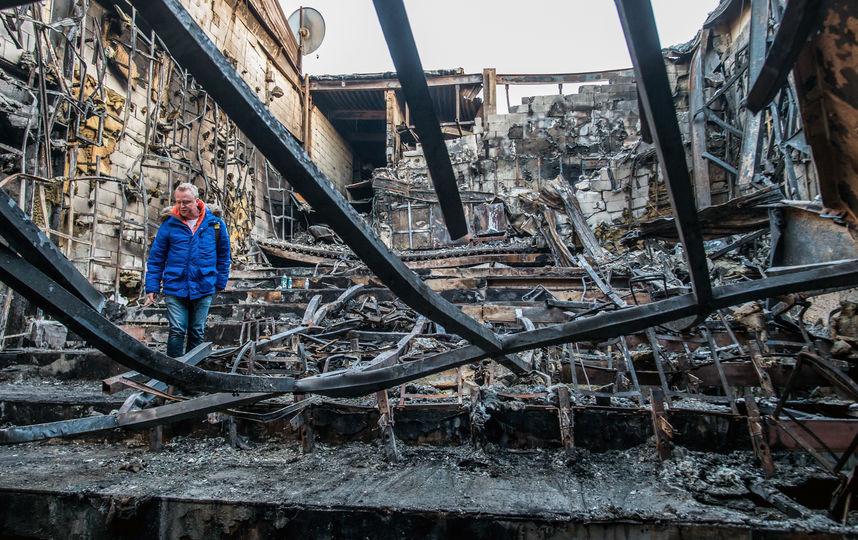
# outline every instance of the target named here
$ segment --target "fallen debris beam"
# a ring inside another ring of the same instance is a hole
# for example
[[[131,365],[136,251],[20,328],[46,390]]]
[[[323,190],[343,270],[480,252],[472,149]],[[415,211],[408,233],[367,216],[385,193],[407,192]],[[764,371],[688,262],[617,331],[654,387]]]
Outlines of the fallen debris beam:
[[[750,436],[755,455],[760,459],[765,476],[770,477],[775,474],[775,468],[768,442],[763,433],[763,425],[759,410],[756,403],[755,398],[749,389],[745,389],[745,403],[747,411],[747,419]]]
[[[635,0],[615,0],[630,53],[632,58],[642,105],[656,148],[667,186],[679,236],[682,242],[694,294],[698,304],[707,307],[712,298],[712,290],[702,236],[696,212],[695,198],[688,170],[684,146],[678,124],[658,35],[650,2]]]
[[[420,317],[415,324],[411,331],[406,335],[400,339],[394,347],[381,353],[372,360],[362,369],[371,370],[383,368],[398,363],[401,355],[406,349],[411,341],[418,335],[422,333],[427,323],[426,318]]]
[[[404,4],[402,0],[374,0],[375,9],[402,87],[402,91],[410,112],[410,117],[421,143],[434,190],[438,197],[438,201],[450,238],[455,241],[468,235],[468,227],[450,158],[440,127]],[[454,99],[460,100],[458,93]]]
[[[271,163],[310,204],[313,208],[323,215],[334,230],[384,283],[410,307],[453,332],[491,352],[500,352],[500,340],[488,329],[466,316],[461,311],[432,291],[391,252],[312,161],[298,142],[274,116],[177,0],[142,1],[136,0],[132,3],[151,26],[156,29],[174,57],[186,68],[235,122],[238,127]]]
[[[670,440],[673,436],[673,429],[667,418],[664,406],[664,391],[660,388],[651,388],[650,393],[651,417],[656,444],[657,453],[662,462],[670,457],[672,445]]]

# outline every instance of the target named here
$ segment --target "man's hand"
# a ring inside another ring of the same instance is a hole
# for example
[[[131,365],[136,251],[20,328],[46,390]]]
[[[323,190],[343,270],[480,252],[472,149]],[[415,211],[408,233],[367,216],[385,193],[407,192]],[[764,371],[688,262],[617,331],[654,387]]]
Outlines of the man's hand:
[[[157,303],[157,293],[151,293],[151,292],[147,294],[147,305],[149,304],[153,304]]]

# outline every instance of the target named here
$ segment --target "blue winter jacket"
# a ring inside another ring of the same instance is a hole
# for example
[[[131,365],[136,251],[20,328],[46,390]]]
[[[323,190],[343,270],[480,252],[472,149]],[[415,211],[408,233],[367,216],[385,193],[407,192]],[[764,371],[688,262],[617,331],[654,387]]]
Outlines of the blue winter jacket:
[[[177,207],[160,227],[151,248],[147,263],[146,292],[159,293],[163,285],[163,294],[194,299],[210,295],[225,288],[229,275],[231,249],[225,223],[200,201],[201,214],[195,231],[191,231],[190,227],[179,217]]]

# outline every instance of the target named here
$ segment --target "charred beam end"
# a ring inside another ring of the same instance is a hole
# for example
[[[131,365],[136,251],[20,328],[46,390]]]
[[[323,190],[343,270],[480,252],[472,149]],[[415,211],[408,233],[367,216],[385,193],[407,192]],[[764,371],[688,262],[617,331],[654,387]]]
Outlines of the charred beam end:
[[[101,312],[106,300],[95,288],[74,266],[71,262],[62,255],[53,243],[12,199],[5,190],[0,189],[0,230],[3,238],[8,242],[9,246],[33,265],[44,269],[49,276],[96,310]]]
[[[819,12],[820,0],[790,0],[787,4],[778,29],[767,56],[749,91],[746,103],[748,110],[755,114],[759,112],[772,100],[783,86],[809,36],[820,25]]]
[[[177,0],[133,0],[133,4],[145,20],[155,29],[174,57],[187,68],[237,126],[272,164],[309,203],[314,209],[324,216],[330,225],[391,291],[419,313],[492,353],[500,352],[500,340],[495,334],[431,290],[399,259],[387,248],[342,195],[315,165],[292,134],[276,119]]]
[[[38,0],[31,0],[17,1],[13,0],[9,1],[5,0],[0,0],[0,10],[16,7],[27,5],[31,4],[36,2]]]
[[[454,173],[447,148],[445,144],[406,11],[402,0],[374,0],[374,5],[407,103],[409,107],[411,117],[421,142],[431,177],[432,184],[437,195],[444,219],[451,238],[455,240],[465,237],[469,232]]]
[[[504,339],[504,352],[509,353],[582,340],[604,339],[638,332],[654,325],[700,313],[694,295],[688,294],[657,302],[598,314],[588,318],[511,335]],[[404,364],[371,371],[345,371],[302,379],[296,382],[296,391],[317,393],[336,397],[365,395],[404,382],[489,357],[477,346],[468,346]],[[799,291],[846,288],[858,285],[858,260],[852,260],[838,265],[715,288],[711,308],[715,310],[753,300]]]
[[[675,108],[667,77],[651,5],[639,0],[615,0],[634,67],[641,102],[665,177],[676,222],[691,277],[692,287],[697,303],[707,308],[712,299],[712,291],[703,241],[696,212],[695,199],[687,166],[685,152],[677,121]]]
[[[184,364],[148,347],[120,329],[102,316],[91,307],[69,292],[30,263],[19,257],[5,247],[0,246],[0,279],[31,302],[62,323],[85,340],[118,362],[154,379],[186,388],[211,391],[244,392],[271,392],[286,393],[294,390],[293,378],[257,377],[219,373]]]

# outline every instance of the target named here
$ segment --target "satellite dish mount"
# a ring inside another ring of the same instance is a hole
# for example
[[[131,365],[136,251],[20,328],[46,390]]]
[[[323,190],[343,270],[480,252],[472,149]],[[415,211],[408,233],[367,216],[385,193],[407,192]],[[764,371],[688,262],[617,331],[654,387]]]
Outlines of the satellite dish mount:
[[[290,29],[298,42],[301,54],[306,56],[317,50],[321,44],[325,34],[325,22],[321,14],[315,9],[307,7],[300,7],[289,16],[288,21]]]

